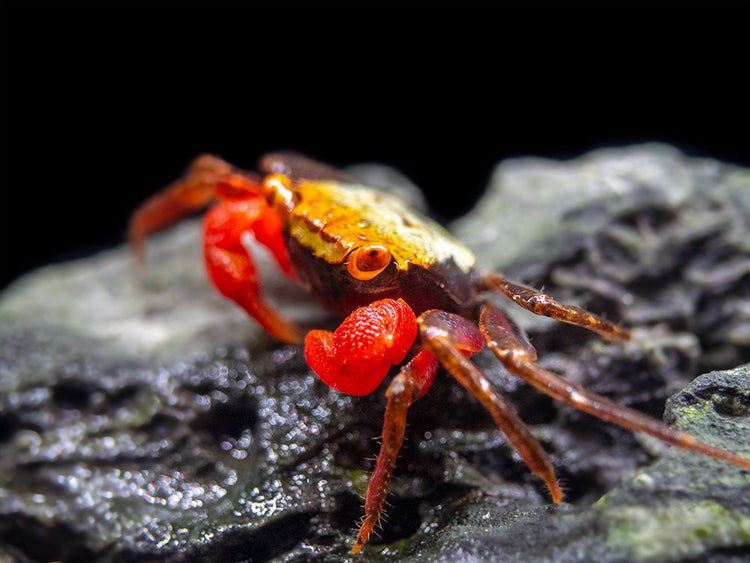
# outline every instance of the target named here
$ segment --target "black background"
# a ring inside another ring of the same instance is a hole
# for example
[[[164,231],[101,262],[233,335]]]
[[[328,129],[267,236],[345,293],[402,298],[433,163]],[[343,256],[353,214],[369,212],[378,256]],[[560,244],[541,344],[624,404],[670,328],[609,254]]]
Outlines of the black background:
[[[715,157],[742,165],[750,164],[750,2],[502,3],[353,2],[348,3],[22,2],[0,2],[1,84],[0,284],[4,285],[23,272],[48,262],[78,256],[121,242],[128,214],[142,199],[177,176],[196,153],[213,152],[244,168],[252,168],[262,152],[289,147],[336,165],[378,160],[399,167],[426,191],[437,214],[448,219],[466,210],[485,184],[493,165],[501,159],[525,154],[568,159],[596,147],[655,140],[673,143],[691,155]]]

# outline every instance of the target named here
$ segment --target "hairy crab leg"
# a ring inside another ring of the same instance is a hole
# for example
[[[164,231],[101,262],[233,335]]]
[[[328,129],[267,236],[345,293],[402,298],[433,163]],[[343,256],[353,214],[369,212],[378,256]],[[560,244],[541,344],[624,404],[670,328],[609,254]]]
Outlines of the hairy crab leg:
[[[438,310],[424,312],[418,319],[420,334],[424,346],[485,408],[489,412],[496,424],[505,434],[514,450],[518,453],[532,472],[544,481],[555,503],[561,502],[563,495],[556,478],[552,462],[540,444],[517,414],[492,387],[484,374],[466,356],[482,349],[484,344],[482,335],[474,325],[462,317]]]
[[[535,364],[536,354],[530,354],[531,344],[521,330],[501,312],[490,305],[485,305],[480,317],[480,328],[490,348],[511,374],[518,376],[531,385],[553,398],[602,419],[630,430],[645,433],[672,445],[720,459],[750,470],[750,460],[726,450],[701,442],[688,433],[676,430],[655,419],[590,392]]]
[[[402,444],[406,423],[407,411],[411,404],[423,395],[433,382],[438,365],[436,359],[424,350],[416,355],[399,373],[391,382],[386,392],[388,400],[385,414],[380,451],[368,485],[365,504],[365,516],[360,526],[355,544],[351,551],[352,555],[358,553],[367,541],[372,531],[381,517],[397,457]]]
[[[482,279],[483,287],[496,293],[505,294],[518,305],[540,316],[546,316],[564,322],[588,329],[599,334],[608,341],[629,340],[631,336],[629,331],[578,306],[561,304],[549,296],[530,287],[514,283],[499,275],[492,273],[487,273]]]

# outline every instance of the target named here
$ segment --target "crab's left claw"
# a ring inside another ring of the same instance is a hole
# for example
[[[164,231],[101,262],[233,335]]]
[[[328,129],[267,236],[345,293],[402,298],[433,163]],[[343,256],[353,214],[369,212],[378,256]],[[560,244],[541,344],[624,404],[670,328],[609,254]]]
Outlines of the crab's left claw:
[[[315,330],[308,333],[305,340],[305,354],[308,364],[326,384],[343,393],[358,396],[364,396],[374,391],[386,376],[391,366],[402,361],[413,344],[417,334],[416,318],[410,307],[402,300],[384,299],[352,312],[333,333],[322,330]]]

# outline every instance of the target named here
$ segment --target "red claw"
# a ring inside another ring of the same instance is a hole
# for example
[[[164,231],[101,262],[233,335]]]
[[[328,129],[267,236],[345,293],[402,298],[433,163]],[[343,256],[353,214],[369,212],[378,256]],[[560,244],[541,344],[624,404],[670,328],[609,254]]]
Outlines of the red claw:
[[[305,340],[305,353],[308,364],[326,384],[343,393],[358,396],[366,395],[374,391],[386,376],[391,366],[400,363],[408,352],[417,336],[416,316],[404,300],[384,299],[353,311],[333,333],[321,330],[310,331]]]

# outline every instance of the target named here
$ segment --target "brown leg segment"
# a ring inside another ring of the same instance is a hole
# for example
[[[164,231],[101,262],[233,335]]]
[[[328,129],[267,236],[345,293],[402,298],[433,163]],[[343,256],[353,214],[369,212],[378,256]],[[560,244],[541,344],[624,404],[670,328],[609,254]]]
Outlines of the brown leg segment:
[[[492,387],[482,372],[468,359],[467,354],[478,352],[483,347],[482,336],[474,325],[464,318],[441,311],[433,310],[423,313],[418,319],[421,339],[425,347],[488,411],[499,428],[504,432],[513,448],[522,458],[532,472],[543,480],[548,488],[555,503],[559,503],[562,499],[563,495],[555,476],[553,466],[545,451],[517,414],[500,396]]]
[[[643,432],[672,445],[705,454],[750,470],[750,460],[717,447],[703,443],[687,433],[676,430],[651,417],[615,403],[605,398],[585,390],[579,386],[571,383],[534,363],[535,357],[527,353],[531,345],[519,328],[503,314],[492,306],[486,305],[482,311],[480,319],[480,328],[490,348],[510,372],[551,397],[597,417],[633,431]]]
[[[388,400],[385,414],[381,446],[375,467],[368,486],[365,505],[365,517],[359,529],[356,542],[350,553],[355,554],[361,550],[381,516],[398,454],[402,444],[405,429],[407,410],[412,403],[424,394],[431,384],[437,370],[437,361],[429,353],[422,351],[409,362],[392,381],[386,392]]]
[[[231,166],[217,157],[209,155],[201,155],[193,160],[186,174],[173,182],[141,204],[132,215],[129,222],[127,237],[139,263],[144,264],[144,239],[148,234],[160,231],[176,223],[187,216],[200,210],[208,204],[215,194],[215,187],[218,180],[231,172]]]
[[[631,335],[629,331],[580,307],[561,304],[549,296],[529,287],[511,282],[503,277],[490,272],[483,277],[484,288],[497,293],[505,294],[518,305],[540,316],[545,316],[591,330],[599,334],[608,341],[629,340]]]

